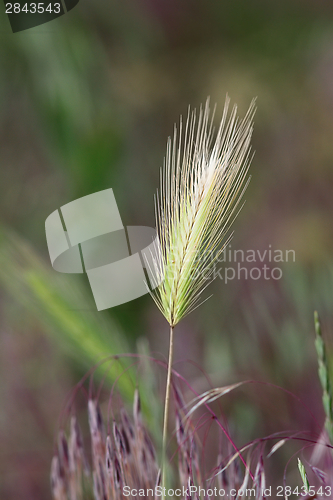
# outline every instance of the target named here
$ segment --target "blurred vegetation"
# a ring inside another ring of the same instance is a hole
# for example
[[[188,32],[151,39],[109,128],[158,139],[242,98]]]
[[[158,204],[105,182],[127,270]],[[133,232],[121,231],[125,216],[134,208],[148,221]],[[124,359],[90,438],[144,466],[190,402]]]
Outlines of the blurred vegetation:
[[[284,262],[282,280],[233,280],[226,285],[219,279],[211,286],[214,296],[184,322],[177,331],[175,351],[176,360],[194,359],[211,377],[215,385],[250,378],[279,385],[298,395],[312,408],[318,420],[324,422],[320,385],[317,374],[312,315],[315,308],[320,313],[329,363],[332,357],[333,245],[332,221],[333,151],[333,5],[313,0],[278,1],[166,0],[82,0],[70,13],[48,24],[13,35],[0,4],[0,209],[1,213],[0,252],[1,317],[0,332],[1,407],[0,412],[0,497],[6,499],[49,499],[48,472],[55,430],[67,392],[91,366],[110,353],[135,352],[139,338],[148,338],[151,350],[163,359],[167,351],[167,327],[148,296],[99,314],[95,311],[88,283],[81,277],[58,274],[50,267],[43,226],[47,216],[61,205],[91,192],[113,187],[124,225],[154,225],[153,201],[168,136],[180,114],[186,114],[188,105],[197,106],[209,95],[220,113],[227,92],[243,113],[254,95],[259,97],[253,145],[256,152],[246,204],[235,224],[234,248],[264,250],[269,247],[296,251],[296,262]],[[284,429],[319,431],[301,405],[273,387],[253,385],[250,389],[237,391],[222,401],[238,443]],[[207,389],[205,379],[194,366],[184,361],[175,366],[199,389]],[[127,377],[119,379],[118,387],[125,401],[131,399],[132,385]],[[277,478],[291,452],[280,450],[273,470]]]

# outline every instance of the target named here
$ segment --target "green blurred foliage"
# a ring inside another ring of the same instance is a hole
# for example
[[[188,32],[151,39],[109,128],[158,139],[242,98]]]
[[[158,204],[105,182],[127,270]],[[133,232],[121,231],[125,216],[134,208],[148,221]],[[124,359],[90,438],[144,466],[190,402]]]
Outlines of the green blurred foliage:
[[[0,250],[1,312],[0,337],[2,394],[5,402],[0,411],[0,438],[5,438],[0,454],[0,497],[8,499],[48,499],[48,466],[52,452],[52,437],[67,391],[102,356],[124,350],[135,351],[138,338],[148,338],[151,350],[163,357],[167,352],[167,327],[148,296],[102,313],[93,312],[93,302],[87,282],[77,277],[58,274],[50,268],[43,225],[50,212],[76,198],[112,186],[125,225],[154,225],[153,196],[157,186],[167,138],[180,114],[186,115],[188,105],[197,106],[210,95],[220,114],[227,92],[243,114],[253,96],[259,96],[254,137],[255,158],[245,206],[235,224],[234,249],[295,249],[297,262],[284,263],[282,280],[235,280],[226,285],[218,279],[212,286],[213,297],[177,327],[175,360],[193,359],[208,372],[216,386],[247,378],[278,384],[302,397],[314,410],[319,420],[323,418],[313,339],[313,309],[320,311],[328,356],[332,358],[332,305],[333,121],[333,7],[328,3],[308,1],[224,0],[123,0],[83,0],[67,15],[48,24],[13,35],[0,4],[0,201],[1,219]],[[255,385],[248,391],[240,391],[222,401],[234,432],[241,442],[287,428],[316,430],[315,424],[298,403],[273,388]],[[207,389],[206,381],[194,366],[183,362],[176,367],[199,389]],[[42,448],[42,457],[18,480],[16,463],[28,464],[27,456],[38,456]],[[118,387],[126,401],[131,399],[132,385],[125,377]],[[148,394],[159,389],[149,376],[144,385]],[[25,433],[17,431],[23,424],[12,415],[25,417]],[[146,412],[155,415],[154,423],[161,417],[158,407]],[[277,472],[284,466],[287,452],[276,467]],[[41,439],[42,420],[48,431]],[[21,377],[13,367],[22,366]]]

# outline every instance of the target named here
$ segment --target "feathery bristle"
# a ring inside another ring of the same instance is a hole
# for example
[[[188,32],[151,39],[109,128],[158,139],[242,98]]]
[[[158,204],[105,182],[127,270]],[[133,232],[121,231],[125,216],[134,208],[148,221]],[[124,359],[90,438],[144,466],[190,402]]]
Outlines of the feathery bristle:
[[[236,117],[237,110],[235,106],[228,118],[229,99],[227,98],[218,131],[214,140],[212,122],[214,115],[210,113],[209,99],[197,119],[195,111],[189,112],[184,130],[181,120],[178,132],[175,126],[173,141],[169,138],[167,152],[161,176],[160,192],[156,199],[156,218],[160,249],[155,256],[154,261],[156,284],[160,283],[152,293],[153,298],[170,325],[174,326],[186,315],[197,306],[200,295],[212,273],[214,264],[227,242],[225,236],[232,222],[232,218],[247,185],[246,177],[250,162],[250,146],[255,108],[253,101],[243,121]]]

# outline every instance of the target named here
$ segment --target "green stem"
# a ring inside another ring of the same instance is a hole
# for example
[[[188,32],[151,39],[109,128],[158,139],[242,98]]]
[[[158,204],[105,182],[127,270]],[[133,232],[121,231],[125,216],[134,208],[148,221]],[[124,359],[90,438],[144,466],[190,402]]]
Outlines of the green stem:
[[[330,443],[333,444],[333,399],[331,383],[329,369],[329,365],[326,352],[326,347],[322,336],[321,325],[317,311],[315,311],[314,316],[316,336],[315,345],[317,353],[318,363],[318,371],[323,393],[322,399],[325,413],[326,416],[325,427],[329,437]]]
[[[166,466],[167,460],[166,456],[167,438],[168,419],[169,413],[170,392],[171,384],[172,365],[173,359],[173,345],[174,327],[170,325],[169,353],[168,368],[167,373],[166,392],[165,396],[164,417],[163,429],[162,452],[162,488],[166,487],[165,486],[166,480]],[[162,497],[164,500],[164,493]]]

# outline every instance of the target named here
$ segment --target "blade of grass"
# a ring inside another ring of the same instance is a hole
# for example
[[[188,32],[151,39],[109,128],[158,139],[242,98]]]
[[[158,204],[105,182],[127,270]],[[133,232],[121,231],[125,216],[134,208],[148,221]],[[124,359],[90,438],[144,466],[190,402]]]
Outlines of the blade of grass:
[[[52,269],[49,270],[28,243],[4,227],[0,225],[0,283],[6,292],[11,295],[20,307],[24,307],[33,317],[37,319],[46,333],[52,335],[54,341],[64,349],[82,365],[89,368],[106,356],[130,352],[125,335],[121,335],[120,327],[112,320],[100,315],[92,309],[93,304],[89,302],[80,288],[73,283],[73,276],[62,275],[61,279]],[[117,386],[121,394],[128,400],[132,400],[135,386],[135,378],[132,372],[131,377],[127,376],[119,378]],[[122,369],[118,363],[114,363],[108,375],[110,381],[114,382]]]
[[[327,360],[325,344],[322,335],[321,326],[318,313],[315,310],[314,317],[316,338],[315,341],[315,345],[317,353],[318,365],[318,369],[319,377],[323,392],[322,400],[325,413],[326,417],[325,423],[325,427],[329,437],[330,443],[333,444],[333,422],[332,391],[330,379],[329,368]]]

